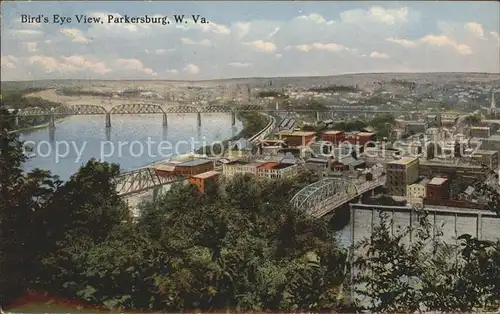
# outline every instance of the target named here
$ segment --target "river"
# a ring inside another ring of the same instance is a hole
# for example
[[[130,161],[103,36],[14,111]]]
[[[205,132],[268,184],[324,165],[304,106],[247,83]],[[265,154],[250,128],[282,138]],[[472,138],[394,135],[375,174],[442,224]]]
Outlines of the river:
[[[222,113],[215,114],[202,114],[202,125],[198,127],[196,114],[169,114],[168,127],[162,127],[162,115],[112,115],[112,126],[107,132],[104,122],[104,116],[72,116],[57,124],[53,133],[47,128],[35,130],[21,134],[20,139],[26,142],[25,146],[31,147],[31,157],[24,165],[24,170],[29,171],[35,168],[48,170],[57,175],[63,180],[66,180],[91,158],[120,164],[122,171],[132,170],[149,164],[153,162],[168,159],[171,155],[188,153],[198,148],[216,141],[222,141],[239,133],[243,126],[241,122],[237,120],[235,126],[231,126],[231,115]]]

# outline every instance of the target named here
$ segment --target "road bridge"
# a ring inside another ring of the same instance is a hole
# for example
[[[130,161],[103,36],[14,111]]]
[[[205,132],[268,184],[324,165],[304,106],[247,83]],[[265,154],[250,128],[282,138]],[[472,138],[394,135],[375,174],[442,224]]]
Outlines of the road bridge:
[[[380,176],[371,181],[363,179],[357,179],[350,181],[343,178],[328,178],[318,181],[307,186],[301,190],[292,198],[291,203],[296,207],[306,212],[316,218],[323,217],[340,206],[361,195],[385,184],[385,176]]]

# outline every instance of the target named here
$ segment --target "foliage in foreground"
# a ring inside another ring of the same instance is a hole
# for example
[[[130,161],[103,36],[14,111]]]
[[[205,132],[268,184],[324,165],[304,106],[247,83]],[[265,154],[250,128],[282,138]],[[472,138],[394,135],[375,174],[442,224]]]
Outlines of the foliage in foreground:
[[[352,262],[356,269],[354,279],[356,291],[364,300],[365,307],[374,312],[414,312],[420,310],[470,312],[480,310],[497,310],[500,306],[500,242],[481,241],[467,234],[458,237],[457,243],[453,245],[444,243],[439,230],[432,226],[425,212],[418,210],[417,227],[402,229],[392,232],[391,223],[385,216],[381,215],[381,224],[374,228],[372,236],[358,244],[358,253]]]
[[[21,168],[24,157],[16,135],[7,133],[2,127],[0,153],[0,237],[1,299],[3,304],[31,289],[67,298],[73,298],[112,308],[149,309],[168,311],[229,308],[245,310],[279,310],[337,308],[346,254],[340,250],[325,223],[310,219],[289,205],[290,196],[300,187],[295,181],[268,182],[248,176],[238,177],[226,183],[225,194],[214,187],[205,194],[200,194],[194,186],[174,186],[158,203],[141,205],[142,217],[134,223],[123,200],[116,195],[113,179],[119,172],[118,166],[91,160],[65,183],[39,169],[24,175]]]

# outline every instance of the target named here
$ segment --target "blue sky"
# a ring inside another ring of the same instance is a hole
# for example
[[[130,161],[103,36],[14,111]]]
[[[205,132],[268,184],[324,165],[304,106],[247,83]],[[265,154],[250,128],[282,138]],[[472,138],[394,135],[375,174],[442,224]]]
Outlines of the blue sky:
[[[2,2],[2,80],[13,80],[57,78],[133,79],[204,79],[228,77],[305,75],[328,75],[365,72],[461,71],[500,72],[499,57],[500,6],[498,2],[405,2],[401,1],[373,2],[207,2],[113,2]],[[74,17],[77,13],[104,18],[108,15],[123,16],[198,14],[210,20],[209,26],[191,23],[182,26],[145,24],[110,24],[86,25],[76,23]],[[64,25],[48,24],[21,24],[21,14],[36,16],[42,14],[52,19],[53,14],[73,17],[73,23]]]

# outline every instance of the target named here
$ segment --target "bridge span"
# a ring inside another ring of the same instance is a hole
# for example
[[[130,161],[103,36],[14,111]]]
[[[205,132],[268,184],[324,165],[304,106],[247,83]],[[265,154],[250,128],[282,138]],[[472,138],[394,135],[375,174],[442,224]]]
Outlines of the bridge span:
[[[232,107],[224,105],[210,105],[202,107],[191,105],[168,106],[150,103],[137,103],[135,104],[124,104],[115,106],[108,110],[101,105],[88,104],[70,105],[65,105],[49,109],[45,109],[37,107],[32,107],[21,110],[16,113],[16,121],[19,121],[19,117],[50,116],[49,126],[54,127],[56,117],[71,115],[105,115],[105,127],[111,127],[111,115],[161,114],[163,117],[163,125],[167,127],[168,121],[168,114],[184,113],[189,114],[196,114],[198,125],[201,125],[201,114],[206,113],[230,113],[232,118],[232,123],[234,126],[237,112],[289,113],[294,112],[299,113],[303,112],[316,114],[316,119],[321,121],[321,116],[330,113],[363,114],[394,114],[395,112],[404,113],[408,113],[411,111],[397,110],[379,110],[348,107],[333,107],[322,110],[308,109],[283,109],[275,108],[271,109],[261,105],[255,105],[249,104],[236,107]]]
[[[371,181],[363,179],[357,179],[349,181],[344,178],[328,178],[318,181],[307,186],[301,190],[292,198],[291,203],[296,207],[306,212],[316,218],[322,217],[333,211],[338,207],[361,195],[385,184],[385,176],[380,176]]]

